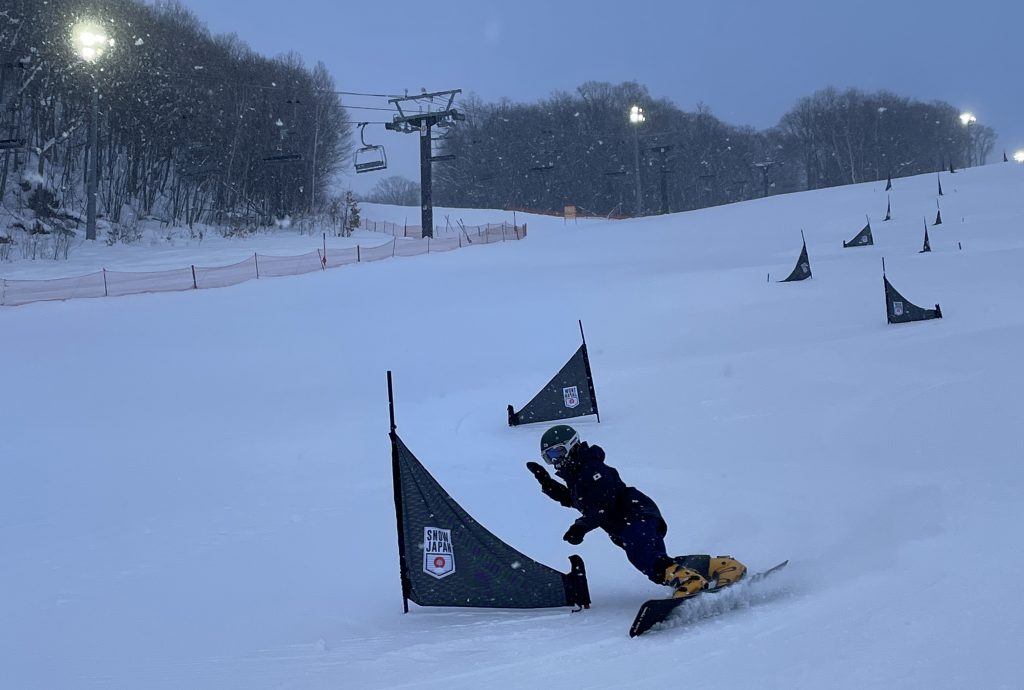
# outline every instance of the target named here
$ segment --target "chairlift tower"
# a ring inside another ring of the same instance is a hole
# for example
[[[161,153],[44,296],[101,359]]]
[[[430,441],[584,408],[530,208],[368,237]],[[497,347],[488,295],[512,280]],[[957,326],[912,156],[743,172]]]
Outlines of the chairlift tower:
[[[781,163],[769,157],[764,160],[764,161],[753,163],[753,167],[759,168],[762,174],[763,188],[763,194],[765,197],[769,196],[770,188],[770,170],[777,165],[781,165]]]
[[[421,215],[422,237],[433,238],[432,171],[432,162],[451,160],[453,156],[433,156],[432,143],[432,128],[436,126],[444,128],[451,127],[456,121],[465,120],[465,115],[452,107],[456,95],[461,93],[461,89],[428,93],[424,92],[417,95],[391,98],[388,102],[395,106],[398,111],[391,123],[385,123],[385,129],[409,134],[420,133]],[[406,112],[406,108],[410,108],[410,103],[426,107],[426,111],[416,113]],[[438,98],[443,100],[444,104],[440,110],[432,110]]]
[[[669,214],[669,204],[667,180],[667,175],[673,171],[668,168],[667,163],[667,153],[673,149],[673,145],[660,144],[647,149],[650,151],[659,153],[660,159],[660,167],[659,171],[660,175],[661,214]]]

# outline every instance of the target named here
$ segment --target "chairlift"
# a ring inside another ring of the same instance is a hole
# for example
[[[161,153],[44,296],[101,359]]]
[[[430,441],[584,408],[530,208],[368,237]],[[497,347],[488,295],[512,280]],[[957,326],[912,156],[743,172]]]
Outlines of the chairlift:
[[[360,131],[360,138],[363,146],[356,150],[354,158],[354,166],[357,173],[371,172],[384,169],[388,166],[384,147],[380,145],[369,145],[365,140],[365,127],[369,124],[364,122],[357,125]]]

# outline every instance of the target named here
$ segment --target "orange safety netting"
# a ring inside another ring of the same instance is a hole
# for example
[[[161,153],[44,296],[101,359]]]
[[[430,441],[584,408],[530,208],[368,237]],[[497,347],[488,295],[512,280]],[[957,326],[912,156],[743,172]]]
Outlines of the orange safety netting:
[[[493,224],[445,230],[440,237],[421,238],[420,226],[408,226],[363,220],[363,229],[391,234],[394,239],[379,246],[336,249],[321,249],[298,256],[275,256],[255,254],[241,262],[219,267],[194,267],[148,272],[135,272],[103,270],[81,276],[43,280],[0,279],[0,305],[13,306],[40,301],[112,296],[223,287],[234,285],[254,279],[302,274],[349,264],[448,251],[467,246],[522,239],[526,236],[526,225]]]
[[[118,296],[162,291],[182,291],[196,288],[191,267],[182,269],[148,272],[125,272],[104,270],[107,291],[105,296]]]
[[[256,254],[251,257],[238,263],[220,267],[195,267],[196,284],[198,288],[208,288],[225,287],[239,284],[258,277],[256,271]]]

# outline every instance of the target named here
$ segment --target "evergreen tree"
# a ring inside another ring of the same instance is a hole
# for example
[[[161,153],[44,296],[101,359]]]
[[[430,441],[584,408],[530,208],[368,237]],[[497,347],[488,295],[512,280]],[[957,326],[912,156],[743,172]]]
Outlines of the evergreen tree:
[[[360,215],[360,211],[356,197],[351,191],[347,191],[345,198],[345,215],[344,236],[350,236],[352,232],[360,227],[361,222]]]

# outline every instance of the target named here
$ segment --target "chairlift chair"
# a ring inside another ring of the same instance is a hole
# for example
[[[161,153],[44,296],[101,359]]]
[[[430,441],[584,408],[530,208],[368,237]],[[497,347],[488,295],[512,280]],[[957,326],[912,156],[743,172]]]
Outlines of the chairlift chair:
[[[368,123],[359,123],[360,137],[363,146],[356,150],[354,158],[354,166],[357,173],[362,173],[375,171],[387,168],[387,161],[384,147],[380,145],[369,145],[365,140],[365,128]]]

